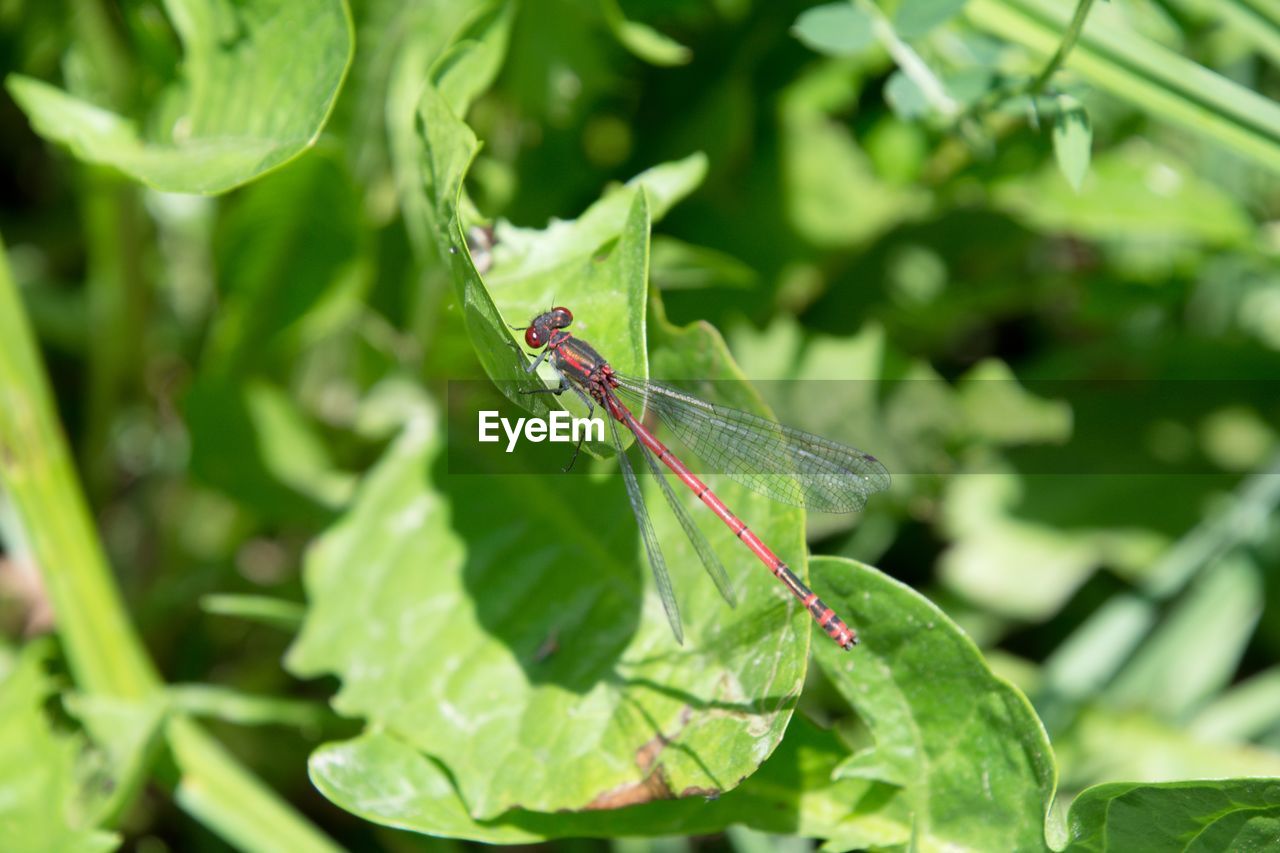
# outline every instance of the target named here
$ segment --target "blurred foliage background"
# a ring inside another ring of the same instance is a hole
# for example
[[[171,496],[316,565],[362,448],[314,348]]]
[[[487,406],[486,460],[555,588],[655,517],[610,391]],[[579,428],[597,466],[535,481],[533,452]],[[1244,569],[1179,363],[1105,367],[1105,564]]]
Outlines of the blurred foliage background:
[[[1046,80],[1073,11],[1033,0],[829,4],[735,0],[549,0],[510,7],[488,71],[461,61],[466,122],[484,144],[467,174],[463,221],[532,229],[577,217],[612,184],[703,151],[706,165],[653,227],[649,283],[673,325],[708,320],[751,379],[788,422],[854,442],[888,461],[896,484],[857,520],[809,518],[810,552],[868,562],[923,593],[974,638],[992,669],[1026,693],[1049,734],[1059,771],[1058,822],[1073,794],[1101,782],[1280,775],[1280,557],[1277,369],[1280,365],[1280,10],[1269,0],[1115,0],[1092,7],[1085,33]],[[431,217],[406,188],[420,82],[431,63],[478,30],[491,4],[387,2],[315,3],[85,3],[0,1],[0,68],[10,80],[0,103],[0,221],[10,273],[35,336],[92,519],[129,620],[111,628],[114,594],[73,573],[51,584],[29,518],[69,518],[70,561],[99,562],[91,530],[76,528],[71,478],[26,504],[12,476],[0,512],[0,673],[45,699],[67,689],[93,704],[93,666],[36,637],[53,632],[68,647],[140,643],[153,664],[121,664],[105,694],[145,696],[158,672],[172,689],[170,711],[123,717],[44,700],[53,728],[142,744],[104,762],[124,792],[95,813],[142,850],[254,846],[183,779],[234,758],[337,842],[352,848],[457,846],[376,826],[320,797],[305,771],[311,750],[359,728],[326,709],[335,681],[300,681],[280,664],[306,611],[302,568],[307,545],[350,513],[411,386],[443,407],[448,380],[484,376]],[[552,842],[566,849],[802,848],[810,843],[737,829],[697,840]],[[51,425],[24,443],[22,381],[38,373],[17,354],[2,399],[14,419],[0,452],[31,460],[58,443]],[[828,673],[810,667],[800,713],[826,726],[853,715]],[[208,719],[206,732],[156,746],[154,725],[173,709]],[[845,398],[814,403],[811,381],[855,380]],[[20,306],[2,303],[12,345]]]

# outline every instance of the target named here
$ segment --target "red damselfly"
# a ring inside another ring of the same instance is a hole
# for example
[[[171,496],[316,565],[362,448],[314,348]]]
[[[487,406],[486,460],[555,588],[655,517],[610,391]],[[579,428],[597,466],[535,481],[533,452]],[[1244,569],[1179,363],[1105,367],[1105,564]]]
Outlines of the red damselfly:
[[[593,347],[565,330],[574,320],[568,308],[557,307],[535,317],[524,330],[526,345],[540,352],[527,369],[532,373],[546,360],[561,378],[558,388],[536,389],[559,395],[573,389],[592,412],[597,404],[605,409],[629,500],[639,527],[660,597],[678,642],[683,642],[680,615],[660,546],[616,426],[619,422],[634,434],[642,456],[661,487],[667,501],[719,591],[732,606],[736,601],[725,569],[657,465],[661,461],[747,546],[805,607],[821,627],[841,648],[850,649],[857,643],[857,633],[826,605],[695,475],[633,413],[628,401],[639,411],[649,410],[705,463],[774,500],[821,511],[850,512],[862,509],[869,495],[887,488],[891,480],[885,467],[869,454],[753,414],[714,404],[658,382],[629,378],[617,373]]]

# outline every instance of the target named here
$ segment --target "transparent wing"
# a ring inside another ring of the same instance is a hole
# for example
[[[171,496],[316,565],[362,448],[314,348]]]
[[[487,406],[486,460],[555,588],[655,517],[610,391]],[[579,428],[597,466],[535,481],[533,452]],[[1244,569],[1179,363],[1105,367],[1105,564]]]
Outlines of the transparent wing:
[[[676,494],[652,452],[642,442],[636,441],[642,455],[661,487],[666,500],[698,554],[703,565],[722,596],[731,607],[735,607],[737,602],[736,596],[729,576],[710,545]]]
[[[677,642],[683,645],[683,633],[678,606],[658,541],[643,500],[638,482],[620,440],[615,419],[606,418],[609,423],[615,448],[617,452],[630,504],[643,540],[649,562],[661,600]]]
[[[725,473],[742,484],[777,501],[825,512],[852,512],[862,509],[869,495],[889,488],[890,473],[873,455],[804,431],[790,428],[769,419],[704,400],[662,383],[619,377],[619,395],[637,411],[651,411],[714,473]]]

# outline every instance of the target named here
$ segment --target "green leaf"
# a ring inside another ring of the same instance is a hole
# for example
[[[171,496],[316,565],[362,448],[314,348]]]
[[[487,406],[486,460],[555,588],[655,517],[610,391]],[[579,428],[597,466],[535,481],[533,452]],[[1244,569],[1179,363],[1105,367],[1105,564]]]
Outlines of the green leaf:
[[[165,191],[211,194],[227,191],[293,159],[316,141],[336,98],[352,56],[354,36],[344,0],[249,0],[231,5],[210,0],[166,0],[165,7],[185,50],[181,76],[156,98],[145,121],[139,122],[87,102],[40,81],[18,75],[8,77],[8,89],[42,136],[66,146],[82,160],[113,166],[145,184]]]
[[[794,36],[813,51],[832,56],[853,56],[863,52],[875,43],[871,19],[865,12],[846,0],[813,7],[804,11],[796,20],[791,31]]]
[[[599,0],[607,24],[620,44],[637,57],[656,66],[676,66],[688,63],[692,57],[692,52],[685,46],[645,24],[627,19],[617,0]]]
[[[807,617],[723,524],[704,518],[706,535],[740,585],[740,606],[729,611],[703,573],[696,554],[650,481],[645,488],[685,618],[686,646],[676,646],[652,585],[621,485],[613,478],[557,477],[538,487],[529,476],[444,476],[435,417],[421,410],[366,481],[351,510],[313,551],[305,570],[311,610],[287,664],[298,675],[336,674],[344,681],[334,707],[402,740],[446,767],[471,815],[484,821],[517,807],[540,811],[600,807],[724,791],[754,771],[779,741],[805,674]],[[672,373],[730,380],[737,375],[718,338],[704,327],[679,332],[654,330],[655,363]],[[799,510],[769,511],[767,501],[727,482],[720,495],[794,565],[803,565],[802,524]],[[745,391],[731,404],[752,406]],[[591,341],[610,353],[609,338]],[[625,293],[621,281],[604,292]],[[630,254],[623,241],[612,252]]]
[[[711,834],[736,824],[767,832],[826,838],[845,830],[850,803],[865,803],[864,812],[874,811],[874,802],[883,800],[884,786],[861,780],[832,780],[833,768],[848,753],[838,737],[798,716],[792,720],[785,739],[759,770],[734,790],[712,801],[697,797],[649,803],[608,811],[547,814],[515,809],[495,821],[476,822],[468,814],[447,772],[438,764],[388,732],[370,732],[349,741],[324,745],[313,754],[309,766],[312,781],[326,797],[368,820],[428,834],[470,839],[490,843],[517,844],[559,837],[661,836],[678,833]],[[905,827],[888,820],[875,837],[881,843],[901,843],[910,837]]]
[[[1059,108],[1054,118],[1052,136],[1055,158],[1060,170],[1074,190],[1079,191],[1088,172],[1092,143],[1092,130],[1088,114],[1083,105],[1068,96],[1058,96]]]
[[[551,307],[550,299],[573,306],[597,340],[618,341],[610,356],[620,370],[645,377],[644,338],[645,272],[632,266],[632,284],[619,293],[597,278],[601,265],[594,260],[603,247],[619,239],[625,225],[637,215],[637,205],[648,206],[647,216],[658,217],[698,185],[706,171],[706,158],[699,154],[649,169],[620,188],[608,192],[576,221],[554,222],[544,230],[519,229],[500,222],[496,225],[492,267],[482,281],[465,238],[463,179],[479,147],[473,131],[457,116],[464,99],[452,105],[433,85],[423,88],[418,109],[420,135],[411,141],[401,138],[399,160],[403,201],[411,230],[432,237],[441,256],[447,260],[466,327],[484,371],[517,404],[539,415],[549,411],[545,395],[520,395],[514,391],[531,385],[523,356],[516,355],[523,340],[508,327],[527,323],[532,316]],[[470,51],[490,55],[494,44],[505,41],[509,15],[494,19],[474,40],[458,46],[449,54],[452,68],[465,61]],[[484,70],[496,74],[496,63],[489,62]]]
[[[42,708],[52,691],[44,670],[49,645],[38,643],[27,646],[16,665],[0,685],[0,847],[9,850],[112,850],[120,843],[116,835],[87,826],[76,813],[83,794],[78,783],[76,766],[79,740],[55,732]]]
[[[1117,850],[1264,851],[1273,848],[1280,831],[1280,779],[1226,779],[1158,784],[1116,783],[1096,786],[1085,791],[1073,802],[1068,815],[1069,840],[1068,853]]]
[[[1043,849],[1044,823],[1056,784],[1056,770],[1047,737],[1030,704],[1018,690],[991,673],[976,647],[936,606],[906,586],[864,565],[833,558],[816,558],[812,562],[814,590],[858,631],[863,643],[849,654],[819,636],[814,647],[817,661],[869,729],[882,771],[903,782],[899,796],[909,814],[913,843],[922,847],[986,850]]]
[[[648,269],[647,219],[659,217],[699,185],[706,171],[706,158],[698,153],[684,159],[650,168],[619,188],[608,191],[576,220],[552,222],[545,230],[523,229],[500,222],[495,230],[496,242],[492,269],[485,275],[485,284],[502,314],[512,325],[524,325],[537,314],[557,304],[570,306],[576,316],[575,330],[595,340],[617,341],[608,358],[618,372],[642,378],[648,375],[645,328]],[[522,333],[506,330],[508,353],[512,344],[523,346]]]

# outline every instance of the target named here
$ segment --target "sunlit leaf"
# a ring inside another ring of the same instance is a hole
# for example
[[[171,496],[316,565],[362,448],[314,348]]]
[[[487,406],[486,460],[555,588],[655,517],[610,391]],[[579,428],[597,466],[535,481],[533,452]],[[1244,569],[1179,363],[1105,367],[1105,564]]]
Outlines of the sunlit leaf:
[[[288,663],[300,675],[337,674],[344,684],[334,703],[342,714],[360,717],[445,765],[472,817],[490,820],[515,807],[541,811],[606,807],[727,790],[749,775],[778,743],[803,679],[809,618],[726,527],[707,517],[704,530],[740,587],[740,606],[728,610],[651,482],[646,490],[685,618],[685,647],[676,646],[648,577],[621,484],[613,479],[449,475],[444,472],[434,415],[420,411],[364,484],[352,509],[314,550],[306,568],[311,609]],[[651,329],[656,361],[665,372],[728,379],[736,373],[715,336],[704,328],[678,333]],[[727,482],[717,489],[792,565],[804,565],[799,511],[769,511],[767,501]],[[640,281],[629,276],[608,286],[620,298]],[[610,256],[628,257],[627,233]],[[592,336],[591,341],[608,352],[610,339]],[[530,488],[547,491],[530,501]],[[751,406],[746,394],[735,405]]]
[[[477,821],[470,817],[443,767],[387,732],[369,732],[353,740],[323,746],[313,755],[309,765],[312,780],[325,795],[353,813],[379,823],[430,834],[507,844],[524,843],[550,838],[580,836],[658,836],[677,833],[712,834],[736,823],[767,832],[826,838],[843,830],[851,803],[866,802],[865,814],[882,806],[882,786],[856,779],[832,780],[833,769],[848,752],[835,733],[820,730],[800,716],[789,725],[786,738],[756,773],[734,790],[713,800],[696,797],[655,802],[608,811],[541,813],[515,809],[492,821]],[[899,843],[907,837],[907,827],[886,819],[874,836],[879,843]]]
[[[233,5],[206,0],[169,0],[164,4],[186,52],[181,75],[153,103],[145,120],[139,122],[78,98],[40,81],[14,74],[7,79],[10,92],[41,135],[66,146],[84,160],[113,166],[147,185],[172,192],[219,193],[240,185],[294,158],[315,142],[335,101],[352,54],[354,37],[344,0],[248,0]]]
[[[811,562],[815,590],[858,631],[862,642],[852,653],[845,653],[820,635],[814,639],[817,661],[869,729],[874,741],[872,756],[880,769],[876,774],[901,782],[901,790],[893,795],[905,802],[914,842],[921,847],[985,850],[1040,849],[1044,846],[1044,821],[1055,789],[1056,770],[1046,734],[1025,696],[991,673],[974,644],[932,603],[907,587],[870,568],[845,560],[818,558]]]

